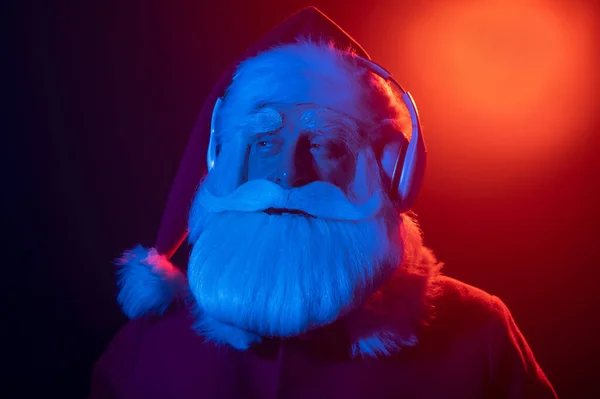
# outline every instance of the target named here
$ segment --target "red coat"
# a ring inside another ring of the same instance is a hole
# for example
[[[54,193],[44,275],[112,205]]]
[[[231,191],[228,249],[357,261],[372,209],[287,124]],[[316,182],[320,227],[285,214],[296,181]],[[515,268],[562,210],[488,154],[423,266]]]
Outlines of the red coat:
[[[161,398],[290,398],[555,398],[556,394],[538,364],[507,308],[498,298],[453,279],[441,277],[441,294],[434,299],[435,317],[419,334],[419,343],[390,357],[377,360],[350,359],[347,353],[348,344],[342,326],[336,322],[311,336],[265,342],[245,352],[213,345],[194,332],[191,327],[193,320],[186,308],[171,309],[165,316],[131,321],[119,332],[95,366],[92,379],[91,399],[110,398],[144,399]]]

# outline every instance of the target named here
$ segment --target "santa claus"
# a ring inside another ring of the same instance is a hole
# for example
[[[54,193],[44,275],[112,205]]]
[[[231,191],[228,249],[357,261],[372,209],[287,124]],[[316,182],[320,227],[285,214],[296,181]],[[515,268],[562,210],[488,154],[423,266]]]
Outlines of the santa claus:
[[[441,265],[423,244],[421,231],[409,211],[420,188],[427,154],[416,108],[411,96],[351,38],[315,8],[307,8],[285,20],[225,72],[206,101],[174,185],[155,248],[136,247],[119,259],[119,301],[130,322],[119,332],[94,367],[91,398],[551,398],[556,396],[505,305],[497,297],[440,274]],[[192,248],[186,275],[168,261],[186,234]]]

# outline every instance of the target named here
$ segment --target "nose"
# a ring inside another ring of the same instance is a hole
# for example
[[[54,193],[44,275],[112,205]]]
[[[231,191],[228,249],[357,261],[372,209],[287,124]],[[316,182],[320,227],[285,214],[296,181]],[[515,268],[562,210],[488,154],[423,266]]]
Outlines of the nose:
[[[317,180],[317,176],[310,151],[303,151],[302,145],[297,145],[292,148],[284,152],[280,165],[273,175],[271,180],[284,188],[288,189],[300,187],[308,184]]]
[[[282,187],[288,189],[300,187],[308,184],[315,181],[307,178],[294,178],[291,174],[286,171],[283,171],[274,177],[273,181]]]

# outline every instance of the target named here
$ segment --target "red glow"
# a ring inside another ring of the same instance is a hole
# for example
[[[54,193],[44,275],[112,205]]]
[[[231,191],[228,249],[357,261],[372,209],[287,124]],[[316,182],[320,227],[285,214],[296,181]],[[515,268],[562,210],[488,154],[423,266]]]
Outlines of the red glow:
[[[595,49],[597,28],[594,13],[588,5],[571,2],[496,1],[476,2],[457,1],[432,4],[421,7],[407,22],[398,44],[404,57],[402,66],[390,65],[391,69],[402,69],[413,80],[406,84],[413,93],[421,110],[431,149],[437,153],[432,162],[446,165],[444,176],[429,176],[434,182],[431,186],[441,190],[448,184],[472,183],[471,179],[480,179],[490,186],[501,184],[526,171],[541,173],[543,167],[558,163],[568,152],[580,147],[586,140],[582,133],[594,117],[598,83],[597,72],[599,66]],[[451,154],[457,158],[450,162],[443,154]]]

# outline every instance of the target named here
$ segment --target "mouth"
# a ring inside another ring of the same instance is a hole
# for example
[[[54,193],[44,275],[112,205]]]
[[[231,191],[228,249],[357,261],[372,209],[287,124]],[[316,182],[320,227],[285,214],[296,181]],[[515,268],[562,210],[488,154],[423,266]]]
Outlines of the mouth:
[[[312,218],[313,216],[305,212],[299,210],[283,208],[269,208],[263,211],[263,212],[270,215],[294,215],[306,217],[310,217]]]

